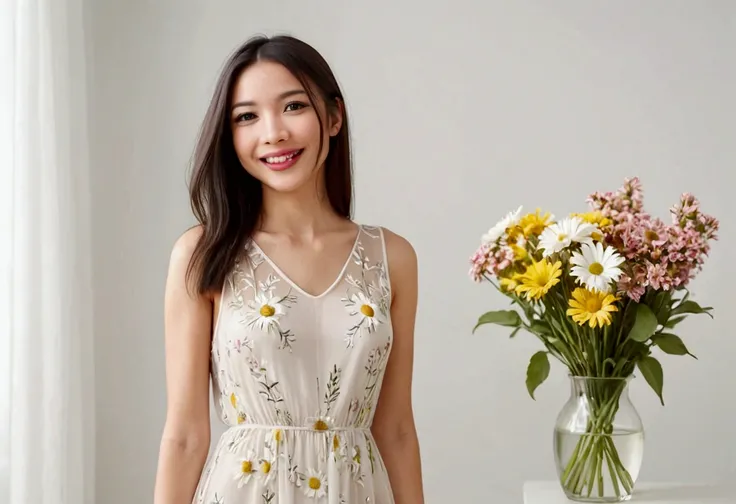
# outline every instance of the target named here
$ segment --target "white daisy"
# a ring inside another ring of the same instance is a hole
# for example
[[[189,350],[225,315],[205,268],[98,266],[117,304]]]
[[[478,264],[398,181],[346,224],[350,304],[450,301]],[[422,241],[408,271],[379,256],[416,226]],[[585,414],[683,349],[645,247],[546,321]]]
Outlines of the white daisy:
[[[326,476],[321,472],[310,469],[305,474],[306,479],[304,487],[305,496],[312,498],[323,498],[326,494]]]
[[[241,488],[248,483],[253,476],[257,469],[255,453],[251,450],[247,452],[245,457],[239,459],[234,478],[238,483],[238,488]]]
[[[316,431],[328,431],[332,429],[334,424],[333,419],[327,416],[319,416],[317,417],[313,417],[307,418],[308,426],[309,427]]]
[[[347,446],[344,438],[337,433],[333,433],[331,439],[330,446],[331,456],[333,460],[337,462],[342,460],[346,458],[347,454]]]
[[[361,292],[350,295],[345,305],[351,316],[360,316],[360,326],[369,333],[373,332],[380,323],[384,322],[378,304]]]
[[[257,293],[252,301],[247,302],[250,310],[245,317],[246,324],[253,327],[256,327],[262,331],[268,331],[272,328],[279,329],[279,319],[285,314],[285,306],[283,302],[283,298],[273,296],[269,293]]]
[[[578,217],[570,217],[555,223],[545,228],[540,237],[539,248],[543,249],[543,256],[547,257],[568,247],[574,242],[581,243],[592,243],[593,239],[592,234],[598,230],[595,225],[585,222]]]
[[[569,262],[574,265],[571,271],[571,275],[577,278],[578,283],[584,284],[588,289],[603,292],[609,292],[612,282],[616,282],[622,273],[622,271],[618,266],[624,262],[624,258],[617,253],[613,247],[604,247],[602,243],[598,242],[591,244],[585,244],[581,247],[581,251],[573,254]]]
[[[488,244],[495,243],[505,232],[508,227],[517,224],[523,207],[519,206],[516,211],[510,212],[490,229],[487,233],[482,236],[481,240],[483,244]]]
[[[283,429],[279,428],[275,428],[269,431],[268,431],[265,437],[265,443],[267,446],[271,446],[275,444],[277,446],[283,442],[285,434]]]
[[[263,485],[267,485],[275,476],[276,470],[275,472],[276,459],[267,447],[264,452],[264,456],[259,462],[258,471],[258,475]]]

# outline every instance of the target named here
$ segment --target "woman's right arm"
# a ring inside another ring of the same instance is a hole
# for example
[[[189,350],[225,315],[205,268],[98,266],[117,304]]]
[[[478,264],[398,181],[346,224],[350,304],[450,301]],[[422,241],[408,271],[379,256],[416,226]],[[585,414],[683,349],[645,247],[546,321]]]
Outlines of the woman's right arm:
[[[187,288],[185,276],[192,252],[201,234],[201,229],[197,227],[185,232],[177,241],[172,250],[166,284],[164,306],[167,407],[166,419],[161,441],[154,494],[154,504],[189,504],[192,499],[209,450],[210,438],[209,407],[209,373],[210,341],[213,313],[213,300],[207,296],[191,294]]]

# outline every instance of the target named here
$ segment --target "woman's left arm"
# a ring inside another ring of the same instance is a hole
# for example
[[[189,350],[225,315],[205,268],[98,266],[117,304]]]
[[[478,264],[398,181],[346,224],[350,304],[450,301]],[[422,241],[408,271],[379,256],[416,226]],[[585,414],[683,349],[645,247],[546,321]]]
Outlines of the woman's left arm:
[[[371,430],[386,465],[396,504],[424,504],[419,443],[414,420],[412,402],[412,385],[414,346],[414,333],[418,294],[418,270],[416,253],[410,243],[402,237],[384,229],[392,290],[391,314],[393,329],[393,343]]]

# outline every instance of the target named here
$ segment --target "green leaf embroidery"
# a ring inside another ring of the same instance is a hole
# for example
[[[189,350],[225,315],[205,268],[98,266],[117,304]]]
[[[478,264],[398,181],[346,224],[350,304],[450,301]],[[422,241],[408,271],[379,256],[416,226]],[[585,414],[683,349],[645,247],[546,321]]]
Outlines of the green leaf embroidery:
[[[634,324],[629,333],[629,338],[635,341],[644,342],[653,335],[658,325],[656,316],[648,306],[644,304],[637,304],[636,317]]]
[[[499,310],[497,311],[490,311],[480,316],[477,323],[473,329],[473,334],[481,325],[488,324],[496,324],[509,327],[518,327],[521,323],[521,319],[518,313],[513,310]]]
[[[534,399],[534,391],[545,381],[549,374],[550,370],[550,365],[547,352],[543,351],[538,351],[531,357],[527,371],[526,383],[527,389],[532,399]]]
[[[660,362],[655,358],[651,356],[645,356],[636,363],[644,378],[660,399],[661,404],[664,406],[663,395],[663,371]]]

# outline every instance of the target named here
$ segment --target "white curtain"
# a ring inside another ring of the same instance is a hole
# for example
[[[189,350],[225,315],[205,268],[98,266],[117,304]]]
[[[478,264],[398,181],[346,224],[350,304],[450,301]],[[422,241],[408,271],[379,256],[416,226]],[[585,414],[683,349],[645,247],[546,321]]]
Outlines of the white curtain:
[[[93,374],[89,172],[87,130],[85,42],[82,0],[0,0],[0,219],[0,504],[94,504],[94,401]]]

